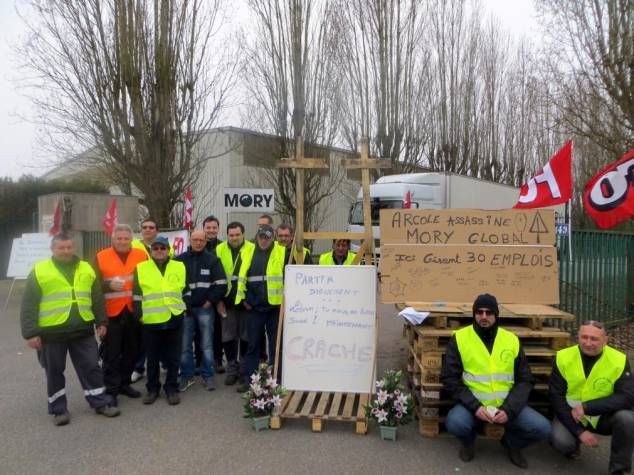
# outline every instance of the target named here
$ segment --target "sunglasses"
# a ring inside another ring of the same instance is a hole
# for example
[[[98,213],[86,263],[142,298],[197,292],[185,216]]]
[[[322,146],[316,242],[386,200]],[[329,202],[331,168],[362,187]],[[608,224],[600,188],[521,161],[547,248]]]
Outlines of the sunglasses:
[[[494,312],[492,310],[484,309],[479,309],[475,311],[476,316],[477,315],[485,315],[489,316],[494,315]]]
[[[155,229],[156,227],[157,226],[149,225],[144,225],[143,224],[142,229]]]
[[[581,326],[592,326],[599,329],[605,330],[605,327],[603,323],[598,321],[592,320],[586,320],[581,323]]]
[[[151,249],[155,251],[163,251],[167,250],[167,247],[161,246],[153,246]]]

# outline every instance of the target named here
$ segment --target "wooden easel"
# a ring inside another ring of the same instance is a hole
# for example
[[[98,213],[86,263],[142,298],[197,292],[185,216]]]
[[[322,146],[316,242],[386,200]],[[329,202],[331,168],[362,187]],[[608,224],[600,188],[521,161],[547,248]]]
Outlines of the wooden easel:
[[[329,239],[362,239],[363,243],[353,263],[358,264],[363,256],[365,265],[373,265],[374,243],[372,228],[370,195],[369,190],[369,168],[389,168],[392,164],[387,160],[369,159],[368,139],[364,137],[360,140],[361,150],[361,159],[344,159],[343,164],[345,169],[361,169],[362,174],[364,233],[336,232],[304,232],[304,190],[306,169],[328,169],[328,164],[322,159],[304,157],[304,140],[300,135],[296,140],[295,157],[282,159],[278,167],[296,169],[296,228],[293,245],[297,251],[297,263],[302,264],[304,259],[303,246],[304,240]],[[312,430],[319,433],[322,429],[322,421],[328,419],[356,422],[355,429],[356,433],[364,435],[367,431],[367,419],[364,408],[367,404],[371,395],[367,393],[337,393],[293,391],[283,401],[280,414],[271,418],[271,428],[277,429],[281,428],[281,418],[310,418],[312,422]],[[282,302],[278,326],[274,375],[277,376],[279,354],[281,335],[284,318],[284,302]],[[376,335],[372,381],[375,379],[376,352],[379,328],[378,317],[374,320]]]

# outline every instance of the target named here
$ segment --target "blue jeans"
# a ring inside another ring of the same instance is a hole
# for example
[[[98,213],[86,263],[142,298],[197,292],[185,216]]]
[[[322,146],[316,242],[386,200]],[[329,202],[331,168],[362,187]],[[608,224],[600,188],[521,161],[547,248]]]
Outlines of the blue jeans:
[[[510,447],[522,449],[536,442],[549,439],[551,430],[550,422],[542,415],[528,406],[523,408],[519,414],[513,419],[509,420],[505,425],[505,430],[504,439]],[[477,433],[482,427],[484,422],[477,418],[461,404],[457,404],[448,413],[445,424],[448,431],[453,434],[461,441],[464,446],[470,446],[474,443]]]
[[[199,307],[195,307],[189,312],[185,313],[183,325],[182,348],[180,367],[181,378],[186,379],[191,379],[194,375],[194,360],[193,343],[194,333],[197,325],[199,331],[202,356],[202,361],[200,365],[201,375],[205,380],[214,376],[213,355],[213,344],[214,322],[215,314],[212,308],[206,309]]]
[[[267,311],[263,312],[252,310],[247,312],[245,320],[248,338],[248,346],[245,358],[245,371],[244,380],[248,385],[250,382],[250,376],[257,370],[261,351],[260,344],[263,335],[266,334],[269,348],[268,357],[268,364],[272,366],[274,363],[277,332],[279,313],[279,305]]]

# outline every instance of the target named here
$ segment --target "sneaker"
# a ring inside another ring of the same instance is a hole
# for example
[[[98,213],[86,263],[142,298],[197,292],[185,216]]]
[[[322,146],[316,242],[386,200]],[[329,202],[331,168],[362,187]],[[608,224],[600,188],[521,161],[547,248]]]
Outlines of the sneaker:
[[[238,376],[235,374],[229,374],[225,379],[224,385],[231,386],[236,384],[238,380]]]
[[[169,405],[177,405],[181,402],[180,397],[178,393],[170,393],[169,395],[168,393],[166,398]]]
[[[106,417],[116,417],[120,415],[120,410],[116,407],[110,405],[106,405],[95,409],[95,412]]]
[[[129,385],[126,385],[119,388],[119,394],[121,394],[125,395],[130,398],[137,398],[141,397],[141,392],[133,388]]]
[[[192,378],[181,378],[181,380],[179,386],[179,391],[182,392],[186,391],[186,390],[194,384],[194,379]]]
[[[504,438],[500,441],[502,446],[506,449],[509,460],[515,465],[520,468],[524,469],[528,468],[528,463],[524,456],[519,448],[514,448],[508,445],[508,444]]]
[[[143,373],[137,372],[135,369],[131,375],[131,383],[135,383],[143,379],[144,375]]]
[[[241,383],[236,389],[237,392],[239,393],[243,393],[248,391],[249,389],[249,384],[245,383]]]
[[[142,403],[148,405],[153,404],[157,399],[159,395],[158,392],[148,392],[143,398]]]
[[[54,414],[53,421],[55,426],[62,426],[67,425],[70,421],[70,415],[68,411],[58,414]]]
[[[471,446],[461,446],[459,453],[459,458],[464,462],[468,462],[472,461],[475,455],[474,445],[469,445]]]
[[[216,389],[215,384],[214,378],[212,377],[210,377],[206,379],[205,378],[204,383],[205,389],[209,391],[212,391]]]

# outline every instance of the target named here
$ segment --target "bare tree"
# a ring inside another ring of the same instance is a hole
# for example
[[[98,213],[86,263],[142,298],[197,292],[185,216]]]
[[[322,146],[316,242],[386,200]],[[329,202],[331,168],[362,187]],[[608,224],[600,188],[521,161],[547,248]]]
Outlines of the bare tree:
[[[250,99],[249,116],[245,122],[257,130],[270,133],[280,138],[277,158],[293,156],[295,137],[303,135],[306,145],[305,156],[329,158],[327,147],[332,145],[337,133],[336,102],[340,77],[330,54],[333,39],[326,18],[330,2],[316,2],[312,0],[250,0],[249,5],[255,20],[257,30],[247,51],[245,68],[246,86]],[[315,230],[324,216],[319,214],[320,204],[335,192],[343,176],[333,166],[328,174],[306,170],[304,219],[306,230]],[[257,177],[276,189],[276,207],[288,222],[294,223],[296,197],[294,170],[263,168]]]
[[[31,15],[24,15],[31,34],[22,49],[23,66],[34,74],[30,82],[31,94],[38,109],[40,121],[62,141],[72,138],[83,148],[94,147],[94,153],[87,154],[86,160],[101,167],[112,181],[129,193],[134,186],[142,193],[150,212],[163,225],[168,225],[170,212],[184,190],[194,183],[205,158],[204,150],[197,146],[202,131],[212,126],[225,102],[235,67],[223,59],[211,57],[212,38],[219,21],[219,1],[187,0],[30,0]],[[219,66],[215,69],[208,67],[214,61]]]
[[[562,126],[579,137],[584,137],[595,143],[611,157],[619,156],[634,145],[634,0],[539,0],[536,2],[544,30],[550,40],[546,49],[548,80],[557,87],[552,89],[552,99],[561,111],[560,118]]]
[[[409,171],[421,164],[424,148],[428,139],[430,115],[421,113],[427,95],[426,84],[429,53],[423,46],[421,29],[422,23],[421,2],[414,0],[342,0],[337,2],[331,21],[337,29],[337,35],[340,39],[338,51],[338,66],[345,74],[341,97],[344,119],[342,123],[342,137],[345,144],[352,149],[357,149],[357,140],[362,136],[371,137],[371,153],[391,159],[394,171]]]

